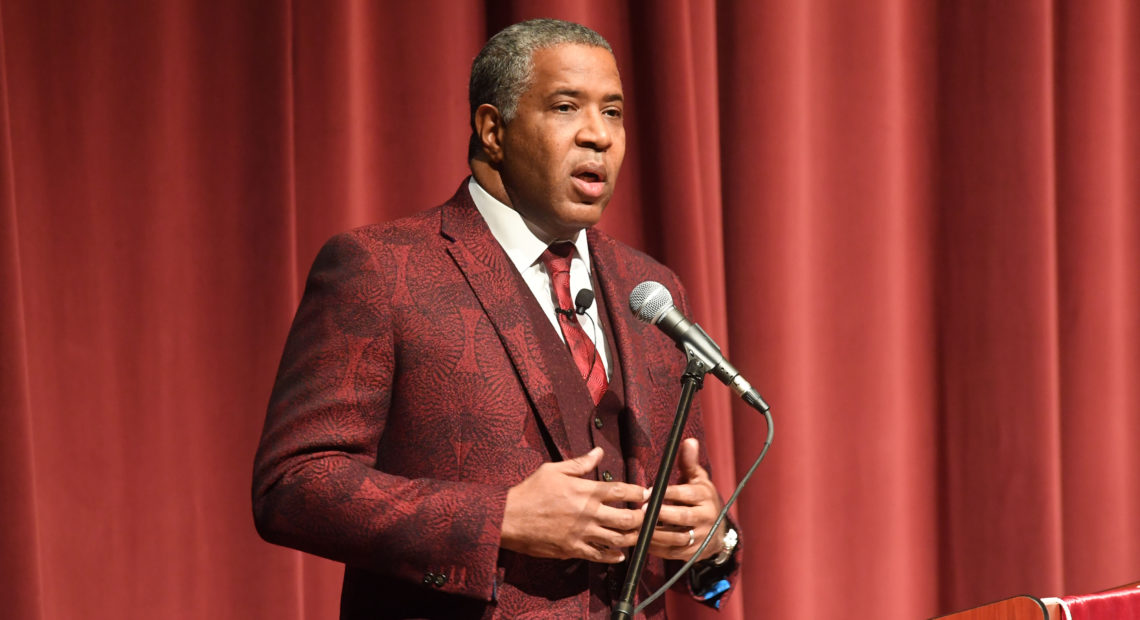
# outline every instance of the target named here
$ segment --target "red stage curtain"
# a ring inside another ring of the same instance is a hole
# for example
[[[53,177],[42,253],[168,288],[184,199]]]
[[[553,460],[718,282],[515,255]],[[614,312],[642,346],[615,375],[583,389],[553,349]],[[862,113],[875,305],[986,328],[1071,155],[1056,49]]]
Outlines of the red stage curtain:
[[[724,618],[926,617],[1017,594],[1096,591],[1140,577],[1140,188],[1140,7],[1128,0],[983,2],[971,0],[555,2],[417,1],[0,0],[0,602],[12,618],[330,618],[336,615],[340,570],[335,564],[269,545],[254,533],[248,500],[251,465],[274,372],[307,268],[324,238],[349,227],[411,213],[444,201],[466,175],[468,63],[489,34],[516,20],[548,15],[590,24],[614,43],[626,89],[629,150],[617,195],[601,226],[677,269],[694,296],[694,314],[773,405],[777,443],[738,507],[746,566]],[[724,493],[758,452],[764,424],[711,381],[703,392],[717,481]],[[674,600],[675,618],[713,617]]]

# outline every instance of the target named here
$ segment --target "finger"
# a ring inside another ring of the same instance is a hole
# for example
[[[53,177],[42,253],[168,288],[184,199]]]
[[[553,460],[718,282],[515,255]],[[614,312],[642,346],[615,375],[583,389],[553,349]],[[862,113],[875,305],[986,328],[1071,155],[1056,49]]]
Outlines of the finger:
[[[620,533],[637,532],[643,524],[645,513],[639,509],[631,509],[617,508],[603,505],[599,507],[595,515],[596,526]]]
[[[667,487],[664,499],[670,502],[689,505],[696,505],[713,500],[712,499],[714,491],[710,485],[702,484],[683,484],[679,485],[671,485]]]
[[[651,555],[665,559],[680,560],[684,561],[690,559],[694,554],[699,546],[700,542],[699,538],[693,545],[683,546],[676,544],[672,544],[672,541],[664,543],[659,543],[652,540],[648,548]],[[688,537],[686,532],[681,544],[687,543]]]
[[[677,531],[670,529],[656,529],[650,543],[666,547],[671,547],[677,549],[683,549],[697,546],[702,539],[694,529],[693,544],[690,544],[689,527],[681,531]]]
[[[682,442],[679,456],[681,479],[685,482],[708,478],[707,471],[700,465],[699,458],[699,441],[695,438],[687,438]]]
[[[651,543],[648,550],[649,554],[655,557],[668,560],[681,559],[687,559],[687,557],[683,558],[680,555],[685,551],[673,546]]]
[[[647,496],[647,490],[642,487],[628,483],[614,482],[607,483],[603,482],[598,483],[603,492],[601,498],[603,502],[610,503],[616,503],[627,502],[637,504],[642,504]]]
[[[616,564],[625,560],[625,554],[622,549],[603,545],[593,544],[583,542],[574,549],[578,557],[591,561],[601,563]]]
[[[639,534],[638,530],[628,531],[617,531],[599,526],[590,526],[582,537],[595,546],[607,547],[615,549],[622,549],[632,547],[636,544]]]
[[[568,475],[578,477],[584,476],[597,467],[604,453],[602,447],[596,447],[585,454],[565,461],[561,463],[556,464],[559,471]]]
[[[686,528],[695,527],[704,524],[703,522],[707,520],[705,511],[697,507],[673,505],[663,505],[658,516],[658,523],[673,527]]]

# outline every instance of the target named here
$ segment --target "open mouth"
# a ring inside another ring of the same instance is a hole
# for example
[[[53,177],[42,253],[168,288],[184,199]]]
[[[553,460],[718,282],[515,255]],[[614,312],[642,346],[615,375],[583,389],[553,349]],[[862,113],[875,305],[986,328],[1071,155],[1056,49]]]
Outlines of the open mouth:
[[[606,184],[604,180],[604,175],[589,172],[573,174],[574,184],[581,197],[587,202],[593,202],[603,197],[606,190]]]
[[[606,187],[606,173],[605,168],[601,163],[588,162],[576,166],[572,173],[572,177],[579,193],[588,200],[595,200],[600,198],[604,195]]]
[[[587,183],[599,183],[604,182],[604,176],[596,172],[586,171],[575,173],[574,177],[579,179]]]
[[[599,162],[583,162],[573,168],[572,176],[587,183],[601,183],[606,181],[606,170],[604,165]]]

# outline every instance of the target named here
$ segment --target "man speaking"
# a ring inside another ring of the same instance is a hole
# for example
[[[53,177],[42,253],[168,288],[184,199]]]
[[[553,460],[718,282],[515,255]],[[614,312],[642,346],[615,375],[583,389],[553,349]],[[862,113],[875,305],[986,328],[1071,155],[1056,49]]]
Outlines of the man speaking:
[[[598,33],[577,24],[545,19],[515,24],[494,35],[474,60],[470,82],[472,174],[447,203],[409,218],[357,229],[330,239],[314,263],[285,348],[255,462],[252,499],[257,527],[264,539],[345,563],[342,618],[606,618],[625,576],[626,555],[635,543],[652,481],[678,397],[685,359],[662,332],[636,320],[625,305],[631,289],[644,280],[663,282],[687,311],[681,284],[669,269],[594,229],[613,193],[624,155],[623,90],[611,47]],[[687,560],[712,526],[722,502],[703,464],[701,417],[694,407],[638,594],[643,598],[665,580],[666,560]],[[736,532],[723,525],[685,582],[692,595],[716,607],[735,573]],[[665,617],[661,599],[647,610],[651,618]]]

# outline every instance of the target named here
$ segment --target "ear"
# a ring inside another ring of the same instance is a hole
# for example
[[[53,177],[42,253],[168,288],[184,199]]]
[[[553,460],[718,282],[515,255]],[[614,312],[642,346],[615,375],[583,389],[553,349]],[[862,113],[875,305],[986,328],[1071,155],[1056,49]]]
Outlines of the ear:
[[[475,130],[482,143],[484,151],[491,163],[496,164],[503,160],[502,138],[505,125],[498,109],[490,104],[482,104],[476,109],[474,117]]]

